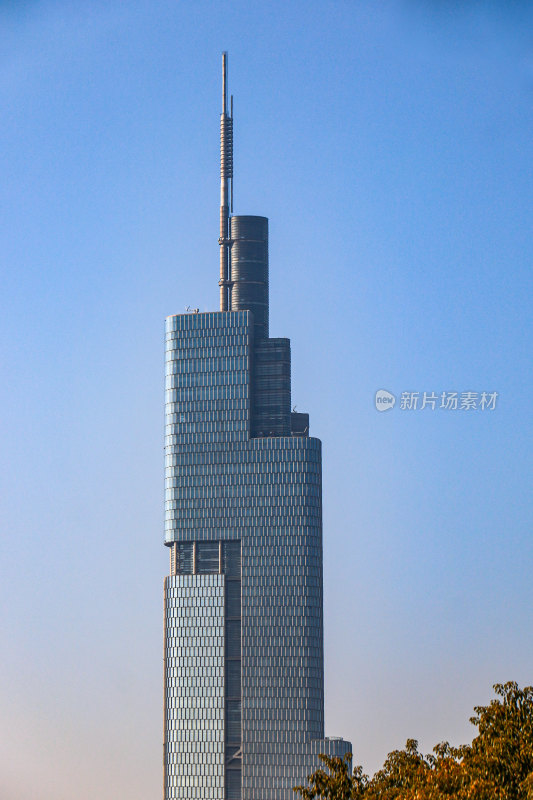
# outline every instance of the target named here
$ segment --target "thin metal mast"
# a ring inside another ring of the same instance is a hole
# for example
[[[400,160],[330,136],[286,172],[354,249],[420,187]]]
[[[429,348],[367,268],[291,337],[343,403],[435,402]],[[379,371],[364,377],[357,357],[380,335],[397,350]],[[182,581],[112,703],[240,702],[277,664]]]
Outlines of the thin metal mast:
[[[220,197],[220,233],[219,237],[220,253],[220,311],[231,310],[230,252],[229,226],[230,204],[230,183],[231,185],[231,202],[233,198],[233,124],[232,113],[228,115],[227,90],[227,52],[222,53],[222,111],[220,119],[220,172],[221,176]],[[231,112],[233,104],[233,98],[231,98]]]

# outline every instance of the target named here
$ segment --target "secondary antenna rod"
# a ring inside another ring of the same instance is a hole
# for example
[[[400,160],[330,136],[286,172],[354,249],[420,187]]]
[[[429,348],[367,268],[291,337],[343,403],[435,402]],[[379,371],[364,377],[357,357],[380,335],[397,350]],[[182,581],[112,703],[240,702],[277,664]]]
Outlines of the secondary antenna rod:
[[[230,194],[229,189],[231,181],[231,198],[233,194],[232,180],[233,176],[233,123],[232,114],[228,116],[227,89],[227,52],[222,53],[222,111],[220,121],[220,172],[221,176],[220,199],[220,233],[219,237],[220,255],[220,311],[231,310],[230,252],[229,225],[230,206],[229,201]],[[231,98],[231,112],[233,104],[233,98]]]

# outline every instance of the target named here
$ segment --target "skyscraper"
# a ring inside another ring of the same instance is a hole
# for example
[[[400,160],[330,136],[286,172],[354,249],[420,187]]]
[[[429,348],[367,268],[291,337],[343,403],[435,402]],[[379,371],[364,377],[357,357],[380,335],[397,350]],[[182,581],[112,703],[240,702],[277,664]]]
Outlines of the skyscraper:
[[[309,435],[309,415],[291,412],[290,340],[268,337],[268,220],[260,216],[232,216],[233,122],[227,100],[226,57],[224,53],[221,128],[220,312],[171,315],[166,322],[166,506],[165,543],[170,547],[170,574],[165,581],[165,673],[164,800],[287,800],[293,797],[292,788],[318,767],[318,754],[343,755],[352,747],[342,739],[324,739],[323,606],[321,488],[321,442]]]

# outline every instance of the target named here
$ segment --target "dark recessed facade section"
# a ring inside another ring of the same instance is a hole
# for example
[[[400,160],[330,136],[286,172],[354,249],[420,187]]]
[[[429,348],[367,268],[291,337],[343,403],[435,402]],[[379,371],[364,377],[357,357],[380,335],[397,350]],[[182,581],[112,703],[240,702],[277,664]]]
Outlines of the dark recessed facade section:
[[[231,264],[231,310],[251,310],[254,316],[254,337],[256,341],[268,337],[269,300],[268,293],[268,218],[255,216],[233,216],[230,220]]]
[[[296,436],[309,436],[309,413],[291,412],[291,435]]]
[[[253,353],[252,406],[252,437],[291,436],[291,365],[290,342],[287,338],[271,338],[256,342]]]

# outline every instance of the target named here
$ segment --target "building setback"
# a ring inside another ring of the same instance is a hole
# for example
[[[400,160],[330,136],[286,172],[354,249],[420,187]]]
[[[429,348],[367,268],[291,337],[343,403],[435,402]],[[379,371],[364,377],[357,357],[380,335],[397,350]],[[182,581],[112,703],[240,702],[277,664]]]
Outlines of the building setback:
[[[290,341],[268,336],[268,220],[260,216],[232,216],[232,117],[228,110],[224,53],[221,130],[220,312],[173,315],[166,320],[165,543],[170,547],[170,574],[165,580],[164,800],[289,800],[295,797],[291,789],[319,766],[318,754],[342,755],[352,750],[349,742],[324,737],[323,610],[321,478],[321,442],[309,435],[309,415],[291,412]]]

